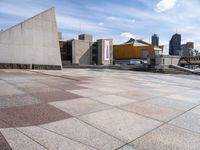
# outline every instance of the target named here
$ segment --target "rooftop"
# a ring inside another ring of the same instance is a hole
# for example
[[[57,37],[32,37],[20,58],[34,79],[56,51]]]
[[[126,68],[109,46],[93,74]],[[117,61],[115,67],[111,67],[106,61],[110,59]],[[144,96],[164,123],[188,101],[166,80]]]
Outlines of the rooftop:
[[[144,41],[145,40],[140,39],[136,39],[138,40],[131,38],[130,39],[130,40],[125,43],[121,44],[118,45],[134,44],[132,45],[137,46],[150,46],[153,45],[149,43]]]
[[[0,149],[4,148],[16,150],[38,149],[54,149],[101,150],[166,150],[197,150],[200,146],[200,101],[199,97],[200,81],[200,76],[190,75],[174,75],[158,74],[128,71],[92,69],[64,69],[61,71],[42,71],[8,70],[0,70]]]

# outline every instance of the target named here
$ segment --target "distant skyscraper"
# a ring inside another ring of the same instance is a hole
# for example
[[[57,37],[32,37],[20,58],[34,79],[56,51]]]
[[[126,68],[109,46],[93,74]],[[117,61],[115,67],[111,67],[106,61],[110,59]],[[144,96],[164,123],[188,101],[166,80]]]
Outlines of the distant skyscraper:
[[[173,35],[169,43],[169,55],[180,55],[181,47],[181,35],[176,33],[176,34]]]
[[[196,55],[196,50],[194,48],[194,43],[192,42],[187,42],[186,44],[182,44],[181,47],[181,55],[185,57],[192,56],[196,56],[197,54]]]
[[[157,34],[154,34],[152,37],[152,45],[158,46],[159,44],[159,38]]]

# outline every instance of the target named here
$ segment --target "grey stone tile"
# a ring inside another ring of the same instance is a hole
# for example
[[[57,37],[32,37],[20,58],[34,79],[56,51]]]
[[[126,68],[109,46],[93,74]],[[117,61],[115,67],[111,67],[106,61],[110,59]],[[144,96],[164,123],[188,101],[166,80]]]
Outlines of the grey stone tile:
[[[129,142],[140,136],[145,133],[155,128],[161,124],[160,122],[143,117],[135,114],[117,109],[109,109],[111,110],[106,110],[99,112],[94,113],[80,117],[81,120],[83,120],[99,129],[100,129],[119,139],[120,139],[125,142]]]
[[[44,103],[41,107],[37,104],[32,105],[30,101],[14,100],[12,101],[3,99],[0,105],[5,107],[0,110],[0,118],[4,121],[0,121],[0,128],[4,128],[39,125],[47,123],[48,127],[64,136],[68,136],[73,140],[65,143],[70,144],[69,148],[76,148],[75,140],[91,146],[97,149],[114,149],[123,146],[116,138],[119,138],[125,142],[133,141],[138,137],[135,149],[150,150],[163,150],[167,149],[172,150],[199,149],[199,114],[200,112],[198,107],[175,119],[171,123],[175,123],[164,128],[160,128],[150,132],[142,137],[140,136],[157,127],[160,123],[133,113],[116,109],[100,111],[94,113],[92,110],[100,107],[95,104],[99,100],[99,102],[115,106],[121,106],[125,104],[128,106],[129,102],[121,99],[117,100],[113,98],[108,99],[96,98],[92,103],[88,102],[79,102],[76,107],[74,103],[70,104],[69,110],[76,114],[91,113],[82,117],[89,123],[84,123],[75,119],[69,119],[70,115],[52,106],[51,107],[45,103],[55,101],[76,99],[82,97],[65,91],[66,90],[71,90],[85,97],[105,97],[112,94],[136,101],[135,104],[139,101],[145,100],[148,104],[136,107],[130,111],[136,112],[155,119],[168,120],[177,114],[173,111],[177,109],[182,112],[192,108],[200,103],[199,95],[200,81],[200,76],[168,75],[116,70],[74,69],[64,69],[61,71],[40,71],[38,72],[60,76],[62,78],[19,70],[8,70],[0,71],[0,96],[11,97],[25,95],[25,92],[30,92]],[[61,142],[56,139],[58,134],[53,134],[53,139],[44,137],[52,134],[30,127],[32,128],[24,128],[29,135],[51,147],[50,143],[54,144]],[[10,140],[15,145],[25,146],[25,149],[31,149],[31,144],[23,144],[28,141],[26,135],[23,139],[23,134],[12,132],[7,132],[10,137],[15,137]],[[38,138],[39,132],[44,133],[45,136]],[[122,149],[132,149],[133,143],[132,147],[127,145]],[[83,85],[82,87],[92,88],[86,90],[76,85]],[[55,145],[51,145],[53,149],[57,149]],[[7,108],[22,105],[14,108]],[[33,146],[33,149],[40,149]],[[166,99],[162,98],[166,95]],[[62,121],[57,120],[67,119]],[[20,139],[17,135],[20,134]],[[59,91],[53,89],[60,89]],[[81,149],[78,145],[78,149]]]
[[[13,96],[13,95],[11,96],[0,96],[0,109],[5,108],[13,107],[24,106],[28,105],[37,104],[41,102],[40,100],[30,95],[17,95]]]
[[[189,96],[187,96],[179,94],[173,94],[175,95],[170,95],[166,97],[171,98],[177,100],[184,101],[197,104],[200,104],[200,99],[198,98],[193,97]]]
[[[196,114],[200,115],[200,106],[197,107],[191,110],[191,112]]]
[[[125,144],[125,143],[122,142],[113,137],[108,135],[85,123],[79,120],[74,118],[70,118],[65,120],[52,123],[40,126],[54,132],[70,138],[85,144],[88,145],[92,146],[98,149],[105,150],[113,150]]]
[[[186,113],[171,121],[170,123],[179,127],[180,127],[196,132],[200,133],[200,107],[198,107]]]
[[[136,100],[120,96],[114,95],[104,95],[106,96],[91,97],[91,99],[107,104],[115,106],[118,106],[128,104],[135,102],[136,102]]]
[[[51,105],[57,108],[74,116],[82,115],[98,111],[110,108],[110,106],[105,105],[91,100],[87,98],[81,98],[77,99],[73,99],[73,100],[60,101],[48,103]]]
[[[54,133],[44,129],[40,128],[41,127],[31,126],[33,127],[28,127],[18,128],[18,130],[19,130],[33,139],[42,145],[44,145],[47,149],[56,150],[64,150],[68,149],[71,150],[75,149],[79,150],[94,150],[94,148],[87,146],[75,141],[71,140],[67,138]]]
[[[134,148],[132,147],[134,146],[126,145],[122,147],[117,150],[137,150]]]
[[[181,95],[184,96],[196,99],[200,98],[199,97],[198,94],[199,96],[199,89],[195,88],[193,88],[193,89],[185,91],[182,92]]]
[[[31,81],[33,82],[30,81],[28,81],[24,83],[17,83],[15,86],[18,88],[33,88],[31,87],[40,88],[46,88],[47,86],[46,85],[35,81],[36,82]]]
[[[0,132],[0,150],[11,150],[11,148],[7,142],[2,134]]]
[[[10,146],[13,150],[46,150],[45,148],[31,139],[26,136],[15,129],[11,128],[7,128],[9,129],[0,129],[1,132],[7,141]]]
[[[22,95],[26,93],[22,91],[17,89],[18,88],[16,88],[12,86],[5,87],[1,86],[0,89],[0,96],[7,96],[18,95]]]
[[[108,93],[96,90],[92,89],[81,89],[79,90],[68,90],[69,92],[85,97],[91,97],[103,95],[109,94]]]
[[[153,131],[140,138],[130,144],[136,149],[139,150],[199,150],[200,144],[200,134],[197,134],[183,129],[168,125],[165,125]]]
[[[182,113],[181,111],[174,109],[163,107],[156,105],[145,102],[138,102],[140,103],[135,103],[120,107],[122,108],[122,109],[133,112],[149,117],[157,120],[163,121],[165,121],[163,122],[168,121],[173,118]]]
[[[181,110],[185,111],[190,109],[196,106],[198,104],[188,102],[186,101],[175,100],[175,99],[164,97],[156,97],[158,98],[153,98],[149,100],[145,101],[149,103],[150,103],[164,107],[168,107],[169,108]]]
[[[143,92],[139,91],[141,90],[137,90],[135,91],[130,91],[126,92],[118,93],[115,95],[126,97],[131,99],[140,100],[145,100],[155,97],[155,95],[150,94]]]
[[[111,87],[108,87],[102,86],[104,87],[95,87],[96,90],[108,93],[116,93],[123,92],[126,91],[118,88]]]

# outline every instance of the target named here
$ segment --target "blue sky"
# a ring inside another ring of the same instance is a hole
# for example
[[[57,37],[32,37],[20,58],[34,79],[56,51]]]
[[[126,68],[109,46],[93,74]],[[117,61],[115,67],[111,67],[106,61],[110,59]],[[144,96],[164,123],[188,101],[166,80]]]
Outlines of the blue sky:
[[[165,45],[165,51],[167,54],[168,42],[173,34],[177,31],[182,35],[182,43],[189,41],[195,42],[196,48],[200,50],[200,33],[199,29],[200,25],[200,0],[0,0],[0,29],[5,29],[14,25],[50,7],[54,6],[56,9],[56,13],[58,30],[62,32],[65,39],[76,38],[78,34],[85,33],[92,34],[95,39],[104,38],[113,38],[115,43],[123,43],[131,37],[145,40],[150,42],[151,35],[155,33],[159,35],[161,44]]]

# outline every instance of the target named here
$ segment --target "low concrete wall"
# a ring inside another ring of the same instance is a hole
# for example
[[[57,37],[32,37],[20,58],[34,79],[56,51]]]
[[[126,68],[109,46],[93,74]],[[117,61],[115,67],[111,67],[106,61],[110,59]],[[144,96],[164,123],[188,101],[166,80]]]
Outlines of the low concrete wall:
[[[4,63],[0,63],[0,69],[31,69],[31,65],[29,64],[12,64]]]
[[[12,64],[4,63],[0,63],[0,69],[28,69],[43,70],[61,70],[62,68],[61,66],[57,65],[46,65],[30,64]]]
[[[179,64],[180,56],[176,56],[166,55],[162,55],[160,56],[156,56],[156,65],[178,65]]]

